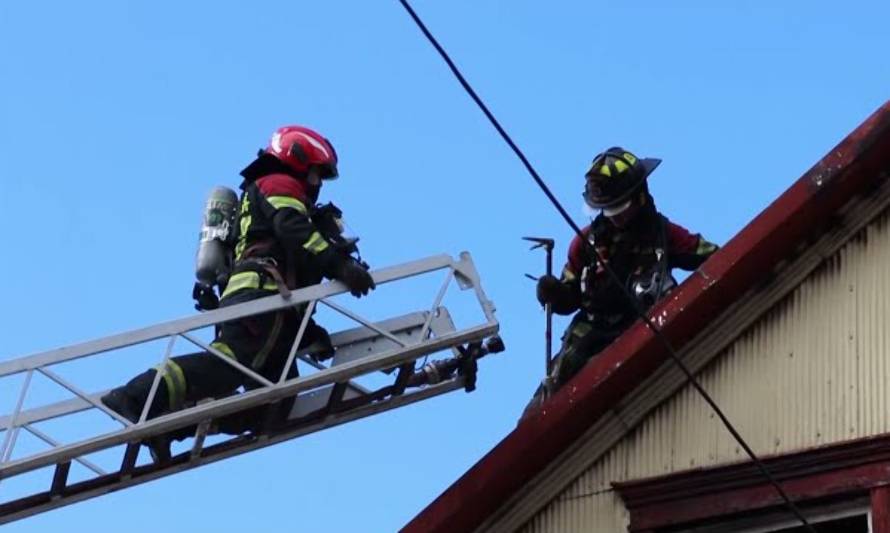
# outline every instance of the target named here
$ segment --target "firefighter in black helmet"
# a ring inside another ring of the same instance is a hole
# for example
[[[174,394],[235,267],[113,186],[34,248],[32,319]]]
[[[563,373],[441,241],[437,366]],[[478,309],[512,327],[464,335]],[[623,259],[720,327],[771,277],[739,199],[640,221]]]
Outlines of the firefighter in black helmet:
[[[544,394],[555,392],[573,377],[589,360],[612,342],[636,320],[635,304],[627,296],[628,291],[642,309],[646,310],[675,286],[671,269],[695,270],[717,250],[717,246],[671,222],[657,210],[647,185],[647,178],[661,163],[660,159],[640,158],[620,147],[612,147],[596,156],[587,174],[583,196],[587,207],[598,212],[590,225],[582,230],[587,245],[577,236],[573,239],[561,278],[543,276],[538,281],[536,295],[541,304],[550,303],[554,312],[563,315],[576,313],[562,338],[562,346],[554,361],[553,370],[531,404],[539,403]],[[618,285],[590,252],[596,250],[601,258],[617,275],[622,285]]]

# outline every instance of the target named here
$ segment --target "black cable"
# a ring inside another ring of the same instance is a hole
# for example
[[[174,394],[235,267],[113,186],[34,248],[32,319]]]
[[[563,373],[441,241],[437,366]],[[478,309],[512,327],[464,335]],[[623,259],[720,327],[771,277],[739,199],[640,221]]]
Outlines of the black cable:
[[[685,375],[688,380],[718,416],[726,428],[760,470],[764,476],[775,488],[789,509],[811,533],[817,533],[777,481],[731,423],[716,403],[698,382],[688,367],[682,361],[662,333],[649,318],[633,296],[611,267],[602,259],[597,251],[591,246],[578,225],[574,222],[526,157],[467,81],[449,56],[406,0],[399,0],[414,22],[446,63],[463,88],[473,100],[519,159],[534,180],[564,219],[572,228],[599,264],[620,287],[631,302],[638,316],[660,341],[672,359]]]

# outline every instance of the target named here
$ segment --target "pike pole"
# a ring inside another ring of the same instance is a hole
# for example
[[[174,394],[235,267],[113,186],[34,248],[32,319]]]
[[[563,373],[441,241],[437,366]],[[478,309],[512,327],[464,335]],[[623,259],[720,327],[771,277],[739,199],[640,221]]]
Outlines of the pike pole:
[[[549,378],[552,364],[552,313],[551,304],[547,303],[545,307],[546,324],[545,331],[545,379]],[[552,265],[553,261],[552,256],[553,249],[555,245],[555,240],[550,238],[532,237],[523,237],[523,240],[535,243],[530,249],[531,250],[542,248],[546,251],[546,274],[551,277],[553,269]]]

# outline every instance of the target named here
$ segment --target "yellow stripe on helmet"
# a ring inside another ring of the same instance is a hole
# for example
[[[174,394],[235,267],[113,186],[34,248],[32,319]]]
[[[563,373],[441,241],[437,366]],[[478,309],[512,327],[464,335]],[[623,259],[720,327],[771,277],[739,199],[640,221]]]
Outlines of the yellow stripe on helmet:
[[[624,172],[628,170],[630,167],[625,161],[619,159],[614,162],[614,165],[616,169],[619,174]]]

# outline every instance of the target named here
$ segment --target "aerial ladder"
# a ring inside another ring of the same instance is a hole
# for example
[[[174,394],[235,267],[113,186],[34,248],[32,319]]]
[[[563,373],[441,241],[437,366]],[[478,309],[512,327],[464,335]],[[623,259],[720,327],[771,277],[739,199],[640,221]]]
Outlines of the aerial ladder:
[[[418,402],[462,388],[469,392],[475,388],[478,358],[503,350],[493,303],[486,297],[470,255],[464,252],[456,259],[444,254],[371,272],[378,287],[417,277],[445,275],[435,294],[431,306],[382,320],[371,320],[339,303],[335,297],[348,289],[336,280],[293,291],[289,296],[279,294],[151,326],[0,363],[0,392],[12,393],[12,412],[0,418],[0,524],[6,523],[224,459],[332,427]],[[81,385],[67,368],[73,361],[99,357],[121,359],[131,350],[162,345],[158,360],[162,366],[181,345],[192,346],[221,358],[258,383],[259,387],[219,399],[206,399],[184,409],[151,419],[146,418],[158,384],[157,378],[136,423],[107,408],[99,399],[109,389],[91,390],[92,379]],[[271,381],[213,349],[200,334],[221,323],[293,306],[307,309],[280,379]],[[262,432],[233,435],[214,434],[214,420],[291,398],[295,399],[287,419]],[[335,349],[334,358],[320,362],[299,345],[313,311],[324,307],[353,326],[330,335]],[[198,427],[192,439],[168,461],[157,463],[139,452],[142,442],[184,427]],[[66,442],[50,431],[87,412],[100,413],[100,420],[111,426]],[[474,324],[459,327],[442,302],[445,295],[458,292],[461,315],[478,314]],[[28,397],[36,378],[55,387],[55,400],[43,403]],[[46,478],[37,493],[30,489],[16,491],[16,480],[40,473]],[[25,433],[42,447],[16,447]],[[299,377],[288,378],[288,368],[299,363]],[[475,311],[465,313],[467,302]],[[362,380],[376,382],[369,388]],[[456,283],[460,291],[448,291]],[[9,387],[11,379],[21,386]]]

